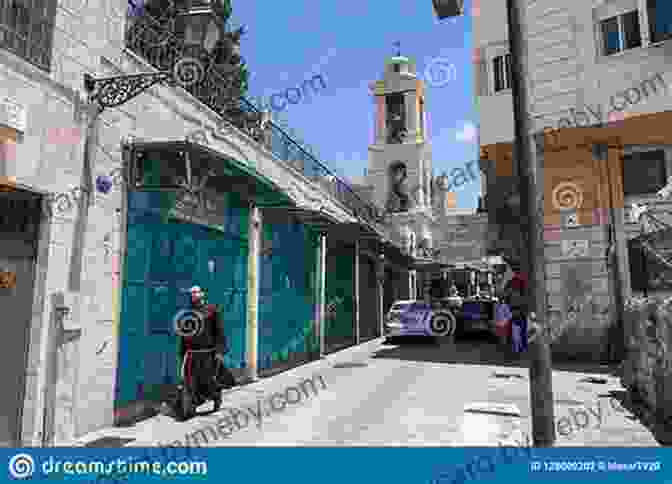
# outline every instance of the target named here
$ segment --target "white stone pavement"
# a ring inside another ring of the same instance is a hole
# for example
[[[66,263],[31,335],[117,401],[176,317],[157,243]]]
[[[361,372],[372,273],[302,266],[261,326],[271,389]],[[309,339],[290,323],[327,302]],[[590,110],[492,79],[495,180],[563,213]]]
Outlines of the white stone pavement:
[[[90,434],[78,440],[77,445],[84,445],[105,436],[133,439],[129,446],[153,447],[166,445],[183,446],[459,446],[528,445],[531,433],[528,371],[524,364],[498,363],[490,358],[500,350],[486,342],[396,347],[382,344],[382,340],[374,340],[361,346],[340,351],[321,360],[225,393],[222,410],[218,413],[201,415],[187,422],[177,422],[168,416],[158,415],[127,429],[111,428]],[[591,374],[574,371],[554,371],[554,386],[557,445],[579,445],[654,446],[658,445],[648,431],[619,407],[611,406],[606,396],[610,392],[621,388],[616,376],[608,376],[599,384],[582,381]],[[318,375],[323,378],[326,389],[316,382],[317,391],[296,404],[274,412],[263,412],[260,427],[250,414],[246,423],[239,417],[242,429],[229,428],[226,438],[217,434],[217,425],[230,416],[232,409],[258,408],[256,402]]]

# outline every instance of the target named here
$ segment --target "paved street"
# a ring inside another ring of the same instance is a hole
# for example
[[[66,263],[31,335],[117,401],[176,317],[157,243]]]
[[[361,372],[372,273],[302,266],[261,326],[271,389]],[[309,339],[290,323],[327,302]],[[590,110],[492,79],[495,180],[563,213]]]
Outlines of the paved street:
[[[208,414],[209,403],[202,407],[203,414],[185,423],[180,423],[167,416],[159,415],[127,429],[106,429],[81,439],[80,444],[91,443],[99,438],[115,436],[128,439],[128,446],[157,446],[172,442],[176,445],[201,446],[428,446],[507,445],[523,445],[530,433],[529,380],[525,361],[510,361],[495,344],[475,339],[438,346],[423,344],[385,345],[378,340],[331,355],[325,359],[226,393],[221,412]],[[649,432],[613,400],[608,399],[609,394],[620,396],[619,379],[603,368],[581,369],[577,367],[554,371],[555,414],[559,445],[658,446]],[[286,405],[283,410],[269,411],[267,401],[262,406],[261,424],[247,411],[248,417],[238,416],[241,428],[229,432],[228,438],[216,438],[198,430],[216,427],[234,409],[258,408],[257,398],[266,400],[275,392],[290,395],[285,390],[314,375],[322,377],[314,380],[317,391],[307,392],[299,403]]]

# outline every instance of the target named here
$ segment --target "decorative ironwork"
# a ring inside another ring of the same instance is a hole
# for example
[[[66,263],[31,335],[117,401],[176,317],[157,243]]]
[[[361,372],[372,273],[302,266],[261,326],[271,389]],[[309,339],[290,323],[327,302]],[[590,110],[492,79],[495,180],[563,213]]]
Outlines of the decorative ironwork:
[[[86,73],[84,76],[84,82],[85,88],[89,96],[89,101],[98,104],[101,111],[107,108],[119,106],[134,98],[156,84],[168,81],[174,82],[173,70],[168,72],[149,73],[96,79]]]
[[[242,62],[239,69],[235,62],[239,59],[233,58],[227,65],[221,60],[229,56],[228,52],[221,51],[220,58],[208,64],[203,59],[204,75],[201,80],[183,87],[192,95],[219,114],[226,120],[250,136],[258,142],[266,145],[274,155],[292,165],[310,179],[316,181],[327,188],[330,193],[357,217],[373,227],[385,222],[384,215],[374,205],[363,200],[357,195],[349,184],[341,179],[312,155],[275,123],[264,120],[264,114],[242,95],[247,89],[247,68]],[[165,74],[187,53],[184,42],[169,31],[170,25],[165,21],[160,21],[150,15],[146,14],[132,19],[126,35],[126,46]],[[240,28],[236,32],[228,33],[235,42],[243,32]],[[189,52],[190,56],[198,60],[201,58]]]

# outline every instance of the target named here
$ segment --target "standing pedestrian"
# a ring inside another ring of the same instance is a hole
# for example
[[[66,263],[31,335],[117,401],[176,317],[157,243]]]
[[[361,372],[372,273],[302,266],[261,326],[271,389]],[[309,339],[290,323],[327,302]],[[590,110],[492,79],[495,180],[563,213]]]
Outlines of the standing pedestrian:
[[[511,332],[511,336],[512,350],[516,353],[521,353],[526,351],[528,346],[527,323],[527,301],[525,296],[527,287],[527,278],[525,274],[518,272],[513,277],[507,285],[508,306],[510,306],[512,315]]]

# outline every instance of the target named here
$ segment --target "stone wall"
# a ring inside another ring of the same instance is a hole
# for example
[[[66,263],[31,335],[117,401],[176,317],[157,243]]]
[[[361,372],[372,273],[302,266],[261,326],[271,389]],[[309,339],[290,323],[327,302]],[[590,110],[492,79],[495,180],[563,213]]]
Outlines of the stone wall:
[[[672,299],[648,298],[632,298],[626,306],[624,334],[626,350],[626,357],[623,363],[622,383],[629,391],[634,400],[640,400],[653,416],[656,423],[663,423],[672,421],[672,356],[668,349],[672,339]]]

